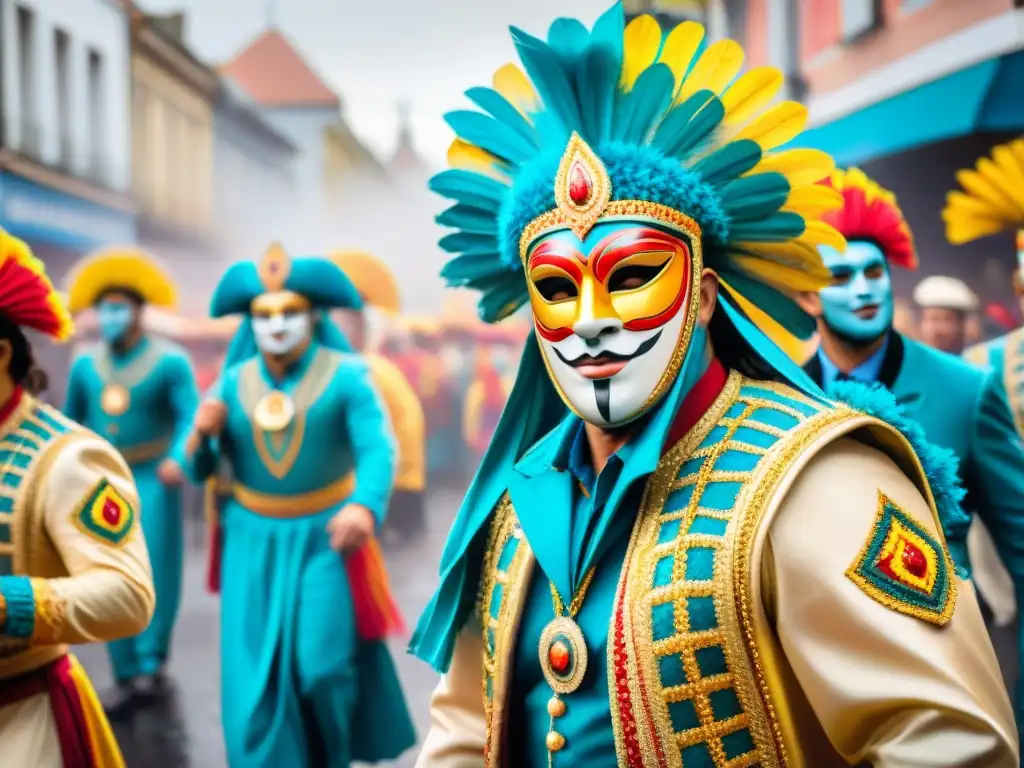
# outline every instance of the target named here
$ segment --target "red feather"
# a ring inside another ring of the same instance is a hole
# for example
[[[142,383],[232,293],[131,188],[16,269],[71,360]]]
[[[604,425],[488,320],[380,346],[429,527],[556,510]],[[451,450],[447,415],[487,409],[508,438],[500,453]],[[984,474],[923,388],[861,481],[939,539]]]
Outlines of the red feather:
[[[894,195],[862,176],[851,176],[848,172],[836,171],[832,178],[820,183],[840,190],[845,202],[841,210],[827,212],[822,218],[840,232],[849,241],[866,240],[876,243],[891,265],[914,271],[919,264],[910,227],[897,203]],[[860,178],[864,179],[870,187],[862,185]]]
[[[42,263],[32,256],[28,246],[21,241],[0,230],[0,311],[18,325],[35,330],[60,340],[68,338],[72,331],[71,319],[64,305],[44,271]]]

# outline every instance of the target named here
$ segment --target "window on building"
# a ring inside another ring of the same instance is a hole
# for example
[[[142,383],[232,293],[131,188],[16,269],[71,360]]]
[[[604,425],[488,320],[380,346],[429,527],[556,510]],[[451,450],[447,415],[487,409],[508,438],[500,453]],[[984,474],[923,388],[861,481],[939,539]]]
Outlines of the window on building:
[[[748,0],[724,0],[727,29],[727,36],[746,48],[748,26]]]
[[[37,79],[35,52],[35,14],[29,7],[17,6],[17,26],[19,65],[20,111],[21,122],[20,127],[21,147],[23,151],[34,156],[38,153],[39,141],[39,132],[38,117],[36,109]]]
[[[106,113],[105,64],[102,56],[98,51],[90,49],[88,55],[89,137],[89,160],[90,176],[96,181],[105,181],[105,162],[104,149],[106,142]]]
[[[853,41],[874,30],[881,25],[883,16],[883,0],[842,0],[841,9],[841,29],[843,41]]]
[[[65,167],[69,167],[72,161],[73,152],[71,126],[71,116],[70,57],[70,38],[62,29],[54,29],[54,44],[55,58],[57,123],[59,134],[59,161]]]

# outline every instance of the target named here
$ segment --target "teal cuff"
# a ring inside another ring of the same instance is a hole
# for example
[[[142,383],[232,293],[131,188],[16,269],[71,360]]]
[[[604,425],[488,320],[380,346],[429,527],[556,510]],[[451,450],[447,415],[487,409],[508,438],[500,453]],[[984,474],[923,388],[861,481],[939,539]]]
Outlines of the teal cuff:
[[[33,590],[29,576],[0,576],[0,593],[6,602],[6,616],[4,622],[0,627],[0,633],[8,637],[23,639],[29,639],[33,636],[35,621],[35,602]]]

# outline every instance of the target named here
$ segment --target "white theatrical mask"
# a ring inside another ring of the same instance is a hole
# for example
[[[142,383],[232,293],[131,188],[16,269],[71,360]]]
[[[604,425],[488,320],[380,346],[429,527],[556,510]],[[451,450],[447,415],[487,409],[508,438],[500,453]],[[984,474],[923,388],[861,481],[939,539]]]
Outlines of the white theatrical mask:
[[[310,311],[294,311],[285,313],[275,313],[268,316],[253,316],[252,325],[257,347],[264,353],[277,356],[289,353],[309,338],[312,326],[312,317]]]

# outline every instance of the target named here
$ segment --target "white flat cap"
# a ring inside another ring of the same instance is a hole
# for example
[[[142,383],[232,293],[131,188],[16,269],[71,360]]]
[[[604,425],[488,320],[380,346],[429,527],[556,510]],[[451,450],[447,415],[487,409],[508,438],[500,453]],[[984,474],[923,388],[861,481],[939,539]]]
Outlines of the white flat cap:
[[[922,308],[938,308],[958,310],[968,312],[977,310],[979,305],[978,298],[965,283],[958,279],[946,276],[930,276],[920,281],[914,290],[913,297],[915,304]]]

